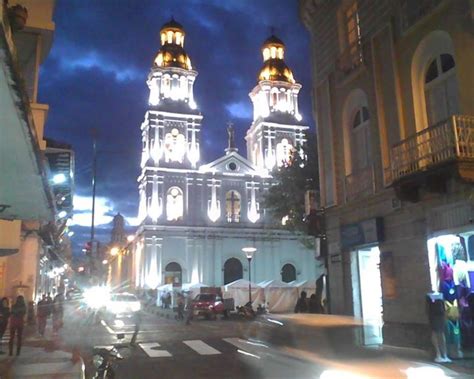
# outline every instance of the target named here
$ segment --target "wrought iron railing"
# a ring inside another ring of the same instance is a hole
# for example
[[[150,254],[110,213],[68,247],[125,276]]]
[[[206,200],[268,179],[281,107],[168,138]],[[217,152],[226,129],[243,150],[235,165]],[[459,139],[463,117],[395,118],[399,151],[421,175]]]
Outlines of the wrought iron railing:
[[[368,166],[368,167],[361,169],[355,171],[345,177],[344,187],[345,191],[345,201],[349,202],[358,198],[364,197],[370,195],[374,193],[375,186],[374,179],[374,174],[373,165]]]
[[[408,29],[412,26],[422,18],[432,11],[435,7],[444,0],[401,0],[400,4],[401,12],[401,25],[402,31],[406,31]]]
[[[474,116],[454,115],[447,119],[433,126],[419,132],[393,146],[391,152],[392,172],[393,180],[395,181],[405,176],[429,169],[433,166],[453,160],[460,159],[474,159]]]

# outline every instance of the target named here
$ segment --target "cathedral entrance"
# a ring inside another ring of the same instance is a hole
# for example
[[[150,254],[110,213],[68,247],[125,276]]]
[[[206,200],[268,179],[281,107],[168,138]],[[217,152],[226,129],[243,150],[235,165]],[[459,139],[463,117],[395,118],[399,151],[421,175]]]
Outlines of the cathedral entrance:
[[[174,287],[180,287],[182,284],[182,270],[181,266],[177,263],[176,262],[172,262],[168,264],[167,264],[165,268],[165,272],[164,283],[167,284],[173,284]]]
[[[288,283],[293,281],[296,280],[296,271],[295,267],[291,264],[285,264],[282,268],[281,272],[282,280],[283,282]]]
[[[238,259],[234,258],[230,258],[225,262],[224,267],[224,284],[227,284],[239,279],[243,279],[243,268],[241,263]]]

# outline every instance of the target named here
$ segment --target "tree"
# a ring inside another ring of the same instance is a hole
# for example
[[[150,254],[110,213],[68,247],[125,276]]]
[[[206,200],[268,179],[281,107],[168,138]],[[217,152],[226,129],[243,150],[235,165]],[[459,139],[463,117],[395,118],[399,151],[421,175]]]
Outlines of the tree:
[[[317,154],[316,139],[315,133],[307,132],[306,137],[307,143],[303,146],[298,146],[293,151],[290,161],[283,165],[273,170],[272,174],[277,183],[270,188],[265,197],[263,204],[266,210],[268,210],[275,222],[281,223],[284,217],[287,221],[282,226],[287,229],[293,231],[301,232],[306,235],[308,227],[305,222],[305,194],[307,190],[315,190],[318,198],[319,194],[319,175]],[[305,238],[303,243],[307,244],[310,239]]]

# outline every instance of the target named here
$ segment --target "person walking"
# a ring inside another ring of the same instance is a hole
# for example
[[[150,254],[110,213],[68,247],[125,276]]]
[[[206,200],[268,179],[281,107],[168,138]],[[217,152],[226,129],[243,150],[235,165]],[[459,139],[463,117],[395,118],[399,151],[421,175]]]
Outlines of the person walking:
[[[63,304],[63,296],[59,293],[54,299],[53,303],[52,312],[53,330],[53,334],[58,334],[59,330],[62,328],[63,324],[63,317],[64,313]]]
[[[184,320],[184,319],[185,299],[183,294],[181,293],[179,293],[177,297],[177,314],[176,319],[179,320]]]
[[[44,336],[47,321],[48,311],[48,303],[46,297],[46,295],[43,295],[41,300],[38,302],[37,307],[37,313],[38,331],[41,336]]]
[[[305,291],[302,291],[300,297],[297,302],[295,308],[294,312],[297,313],[304,313],[308,312],[307,295]]]
[[[50,318],[48,317],[52,314],[53,306],[53,301],[52,296],[51,298],[49,291],[46,296],[46,318]]]
[[[0,302],[0,354],[4,354],[4,353],[1,349],[1,342],[5,332],[7,328],[10,315],[10,312],[9,301],[7,297],[3,297]]]
[[[130,343],[133,347],[134,346],[136,345],[136,341],[141,325],[141,316],[140,311],[136,311],[133,315],[134,324],[134,332]]]
[[[11,307],[10,326],[9,354],[11,357],[13,354],[13,347],[14,343],[15,335],[17,336],[17,345],[16,356],[20,355],[21,348],[22,344],[22,338],[24,326],[24,320],[27,310],[26,304],[23,296],[19,295],[16,299],[16,303]]]

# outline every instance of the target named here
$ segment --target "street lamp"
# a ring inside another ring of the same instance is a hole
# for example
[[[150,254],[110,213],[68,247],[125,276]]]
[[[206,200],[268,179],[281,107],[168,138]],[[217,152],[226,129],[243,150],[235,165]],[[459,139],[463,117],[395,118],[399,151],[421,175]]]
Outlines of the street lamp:
[[[246,256],[247,259],[249,264],[249,305],[251,309],[252,307],[251,286],[251,261],[253,257],[253,256],[257,250],[255,247],[243,247],[242,250]]]
[[[118,255],[119,251],[119,248],[117,247],[113,247],[112,249],[111,247],[110,254],[111,256],[115,256]]]

